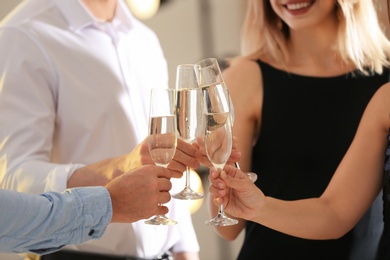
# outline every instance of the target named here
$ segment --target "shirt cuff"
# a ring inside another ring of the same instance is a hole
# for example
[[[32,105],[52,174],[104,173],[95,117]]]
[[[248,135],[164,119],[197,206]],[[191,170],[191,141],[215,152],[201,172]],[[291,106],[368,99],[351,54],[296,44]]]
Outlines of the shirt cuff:
[[[108,191],[105,187],[84,187],[80,188],[67,189],[67,191],[75,194],[79,202],[77,206],[80,210],[80,218],[82,218],[84,222],[84,230],[88,230],[89,227],[89,232],[85,232],[83,235],[82,240],[97,239],[101,237],[104,233],[106,229],[112,218],[112,204],[110,195]]]

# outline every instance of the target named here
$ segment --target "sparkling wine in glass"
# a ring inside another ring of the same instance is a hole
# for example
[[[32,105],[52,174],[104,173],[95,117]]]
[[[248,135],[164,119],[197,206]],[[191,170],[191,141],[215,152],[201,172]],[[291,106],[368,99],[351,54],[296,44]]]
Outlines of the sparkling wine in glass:
[[[195,71],[199,85],[202,89],[206,89],[210,86],[218,86],[222,89],[227,89],[220,67],[216,58],[206,58],[196,63]],[[229,94],[230,121],[233,128],[234,120],[234,107]],[[257,178],[256,174],[252,172],[246,172],[247,176],[254,182]],[[237,162],[235,164],[236,168],[240,169],[240,168]]]
[[[176,110],[177,130],[179,138],[190,144],[203,134],[203,115],[202,111],[203,107],[203,101],[202,92],[198,84],[194,68],[194,64],[184,64],[177,67],[176,84]],[[203,198],[203,194],[193,191],[190,185],[190,167],[186,166],[186,180],[184,189],[171,197],[178,199],[191,200]]]
[[[218,172],[221,172],[227,161],[230,155],[232,147],[232,131],[228,90],[220,85],[214,85],[203,89],[205,121],[205,130],[204,143],[207,156],[211,163],[216,168]],[[223,204],[219,204],[218,215],[214,218],[205,222],[206,224],[216,226],[227,226],[237,224],[238,220],[228,217],[224,212]]]
[[[227,88],[217,59],[215,58],[206,58],[196,63],[195,70],[196,75],[199,86],[203,89],[209,86],[213,86],[217,85],[222,87],[220,88]],[[231,122],[232,126],[234,122],[234,108],[229,95],[229,97]]]
[[[148,146],[151,157],[157,166],[159,166],[167,168],[173,158],[176,151],[177,141],[175,110],[175,89],[152,89],[151,93],[150,102],[149,129]],[[177,224],[177,221],[171,219],[164,215],[157,215],[152,218],[145,221],[146,224],[159,225],[172,225]]]

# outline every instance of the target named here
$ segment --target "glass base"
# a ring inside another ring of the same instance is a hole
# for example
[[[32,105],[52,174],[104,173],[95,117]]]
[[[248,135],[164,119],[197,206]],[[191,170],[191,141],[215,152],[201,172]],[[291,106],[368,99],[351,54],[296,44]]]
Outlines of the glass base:
[[[238,220],[230,218],[223,214],[219,213],[216,217],[212,219],[205,222],[205,224],[215,226],[228,226],[238,224]]]
[[[156,215],[156,216],[150,219],[145,221],[145,224],[158,225],[173,225],[177,224],[177,221],[170,219],[167,216],[163,215]]]
[[[192,190],[191,188],[185,187],[181,192],[171,196],[173,197],[173,198],[185,200],[192,200],[201,199],[203,198],[203,194],[201,194]]]
[[[247,172],[246,174],[252,182],[255,182],[256,181],[258,177],[256,173],[252,172]]]

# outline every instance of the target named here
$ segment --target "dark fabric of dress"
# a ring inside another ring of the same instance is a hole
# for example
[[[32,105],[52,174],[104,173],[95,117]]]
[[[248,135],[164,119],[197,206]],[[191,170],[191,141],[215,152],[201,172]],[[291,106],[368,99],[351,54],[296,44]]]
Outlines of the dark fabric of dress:
[[[382,75],[364,76],[357,73],[351,73],[334,77],[311,77],[288,73],[258,61],[262,73],[264,93],[261,124],[261,131],[253,149],[252,170],[259,175],[256,184],[266,195],[285,200],[294,200],[314,197],[318,197],[322,194],[352,141],[364,110],[369,101],[378,88],[388,81],[390,73],[386,70]],[[245,238],[238,259],[293,260],[315,259],[338,260],[359,259],[370,260],[375,259],[376,252],[383,229],[382,212],[382,194],[379,195],[376,202],[359,223],[357,227],[338,240],[310,240],[293,237],[273,230],[248,220],[245,231]]]

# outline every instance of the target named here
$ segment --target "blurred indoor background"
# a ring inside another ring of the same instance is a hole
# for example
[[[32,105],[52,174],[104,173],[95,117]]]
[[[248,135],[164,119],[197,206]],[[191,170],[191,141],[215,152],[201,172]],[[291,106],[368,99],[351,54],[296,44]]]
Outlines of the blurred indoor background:
[[[193,63],[207,57],[215,57],[222,63],[225,58],[239,54],[239,43],[240,29],[246,6],[246,0],[162,0],[156,13],[151,17],[143,18],[143,22],[155,31],[159,38],[167,60],[169,69],[170,86],[174,88],[176,65],[187,63]],[[227,242],[217,237],[212,228],[204,224],[205,220],[209,218],[205,203],[202,203],[199,208],[193,215],[193,220],[201,248],[200,255],[200,260],[232,260],[236,258],[243,239],[243,234],[233,242]],[[0,0],[0,20],[13,8],[22,0]],[[376,0],[381,20],[387,28],[388,21],[386,0]],[[0,254],[0,260],[19,260],[24,258],[11,254]],[[205,193],[208,187],[206,172],[202,171],[201,175]],[[150,0],[139,0],[144,3]]]

